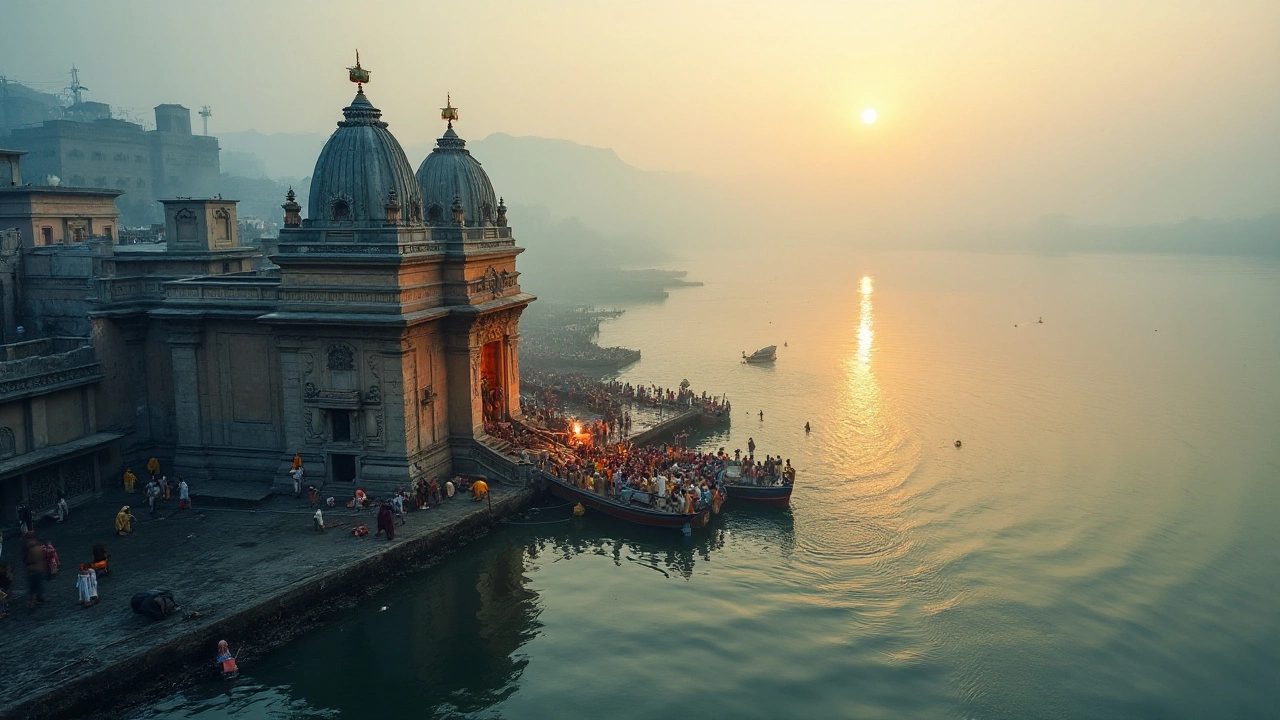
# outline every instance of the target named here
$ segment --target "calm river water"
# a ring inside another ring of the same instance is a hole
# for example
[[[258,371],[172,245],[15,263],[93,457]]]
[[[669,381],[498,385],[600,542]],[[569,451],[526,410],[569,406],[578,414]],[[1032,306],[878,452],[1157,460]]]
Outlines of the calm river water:
[[[645,358],[623,378],[727,393],[735,408],[731,430],[699,439],[709,447],[746,447],[790,458],[800,474],[790,512],[733,507],[689,540],[555,507],[530,516],[539,525],[508,526],[248,667],[237,685],[210,684],[137,713],[173,718],[443,717],[774,718],[1256,718],[1280,714],[1280,265],[1224,258],[831,252],[818,257],[742,256],[686,265],[706,286],[675,291],[665,303],[635,307],[603,329],[602,343],[639,347]],[[773,368],[740,364],[740,352],[776,342],[780,352]]]

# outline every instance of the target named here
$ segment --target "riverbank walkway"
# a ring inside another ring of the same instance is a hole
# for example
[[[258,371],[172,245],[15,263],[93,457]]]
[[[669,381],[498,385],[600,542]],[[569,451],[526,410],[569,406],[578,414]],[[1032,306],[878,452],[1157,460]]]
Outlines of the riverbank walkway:
[[[492,506],[460,494],[431,509],[408,511],[405,526],[397,525],[395,541],[374,537],[376,508],[357,511],[344,506],[349,497],[336,496],[338,507],[324,509],[328,532],[314,532],[308,499],[277,494],[245,506],[203,504],[199,485],[192,484],[194,509],[178,511],[176,496],[152,519],[141,492],[110,490],[90,504],[73,510],[68,523],[39,522],[36,536],[53,544],[60,556],[62,571],[46,585],[46,602],[29,613],[20,537],[6,536],[0,561],[13,565],[16,575],[7,618],[0,620],[0,717],[58,717],[78,713],[105,693],[127,692],[172,672],[182,673],[191,661],[207,654],[211,676],[216,640],[227,639],[233,647],[267,648],[266,626],[360,585],[376,585],[446,549],[449,545],[527,504],[532,492],[492,482]],[[110,575],[99,579],[100,604],[84,609],[77,604],[76,580],[79,563],[91,561],[93,544],[105,541],[111,554]],[[131,611],[132,594],[156,588],[171,590],[180,610],[162,621],[152,621]],[[116,512],[127,503],[137,518],[132,536],[116,537],[113,524]],[[359,523],[370,526],[369,537],[352,537],[351,528]]]

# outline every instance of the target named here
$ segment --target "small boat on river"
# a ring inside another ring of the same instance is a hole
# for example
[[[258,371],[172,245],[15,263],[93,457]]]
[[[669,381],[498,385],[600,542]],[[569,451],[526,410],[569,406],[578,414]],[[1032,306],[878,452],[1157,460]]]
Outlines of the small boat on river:
[[[653,493],[631,491],[627,500],[599,494],[576,486],[551,474],[539,471],[538,475],[545,480],[551,493],[566,500],[577,502],[608,515],[637,524],[655,527],[683,528],[687,525],[691,528],[701,528],[709,522],[713,507],[706,507],[694,513],[679,513],[660,510],[656,507],[656,498]]]
[[[748,357],[744,350],[742,354],[744,362],[753,364],[764,363],[770,363],[776,361],[776,355],[777,345],[771,345],[758,350]]]
[[[794,470],[790,476],[782,474],[774,478],[763,477],[751,478],[745,476],[743,465],[736,461],[729,461],[720,473],[719,478],[729,498],[783,507],[788,507],[794,484]]]

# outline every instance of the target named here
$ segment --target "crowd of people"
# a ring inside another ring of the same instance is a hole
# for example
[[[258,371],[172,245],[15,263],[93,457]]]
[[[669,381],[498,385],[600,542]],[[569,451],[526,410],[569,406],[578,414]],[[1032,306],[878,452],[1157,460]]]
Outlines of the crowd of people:
[[[722,449],[717,453],[707,453],[666,445],[637,448],[626,441],[602,445],[583,443],[570,452],[540,453],[533,461],[540,469],[585,490],[624,502],[638,502],[662,511],[683,514],[696,513],[708,507],[717,506],[725,497],[719,474],[728,459]]]
[[[601,381],[580,373],[564,374],[526,370],[522,375],[521,408],[525,418],[554,433],[588,436],[595,445],[630,438],[633,420],[631,411],[638,408],[663,409],[679,412],[696,409],[715,418],[727,418],[731,407],[726,398],[692,391],[686,379],[676,388],[666,388],[656,385],[635,385],[615,380]],[[565,411],[568,404],[583,408],[600,417],[585,422],[574,418]],[[511,440],[503,435],[512,431],[498,426],[491,435]]]

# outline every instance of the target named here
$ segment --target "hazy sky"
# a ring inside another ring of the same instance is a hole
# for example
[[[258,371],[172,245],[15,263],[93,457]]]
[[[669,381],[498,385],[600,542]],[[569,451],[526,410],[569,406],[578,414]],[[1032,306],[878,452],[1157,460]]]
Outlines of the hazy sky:
[[[448,91],[461,109],[461,134],[475,140],[495,131],[560,138],[615,149],[623,159],[641,168],[684,171],[718,179],[774,211],[843,223],[959,225],[1012,224],[1059,212],[1100,223],[1168,222],[1191,216],[1238,217],[1280,211],[1280,4],[1277,0],[843,1],[516,2],[146,1],[36,2],[0,0],[0,73],[57,90],[74,61],[92,98],[145,112],[160,101],[212,106],[211,133],[240,130],[329,132],[353,91],[344,74],[357,46],[374,79],[367,91],[404,144],[423,142],[441,133],[438,110]],[[857,117],[864,107],[878,108],[880,121],[867,127]]]

